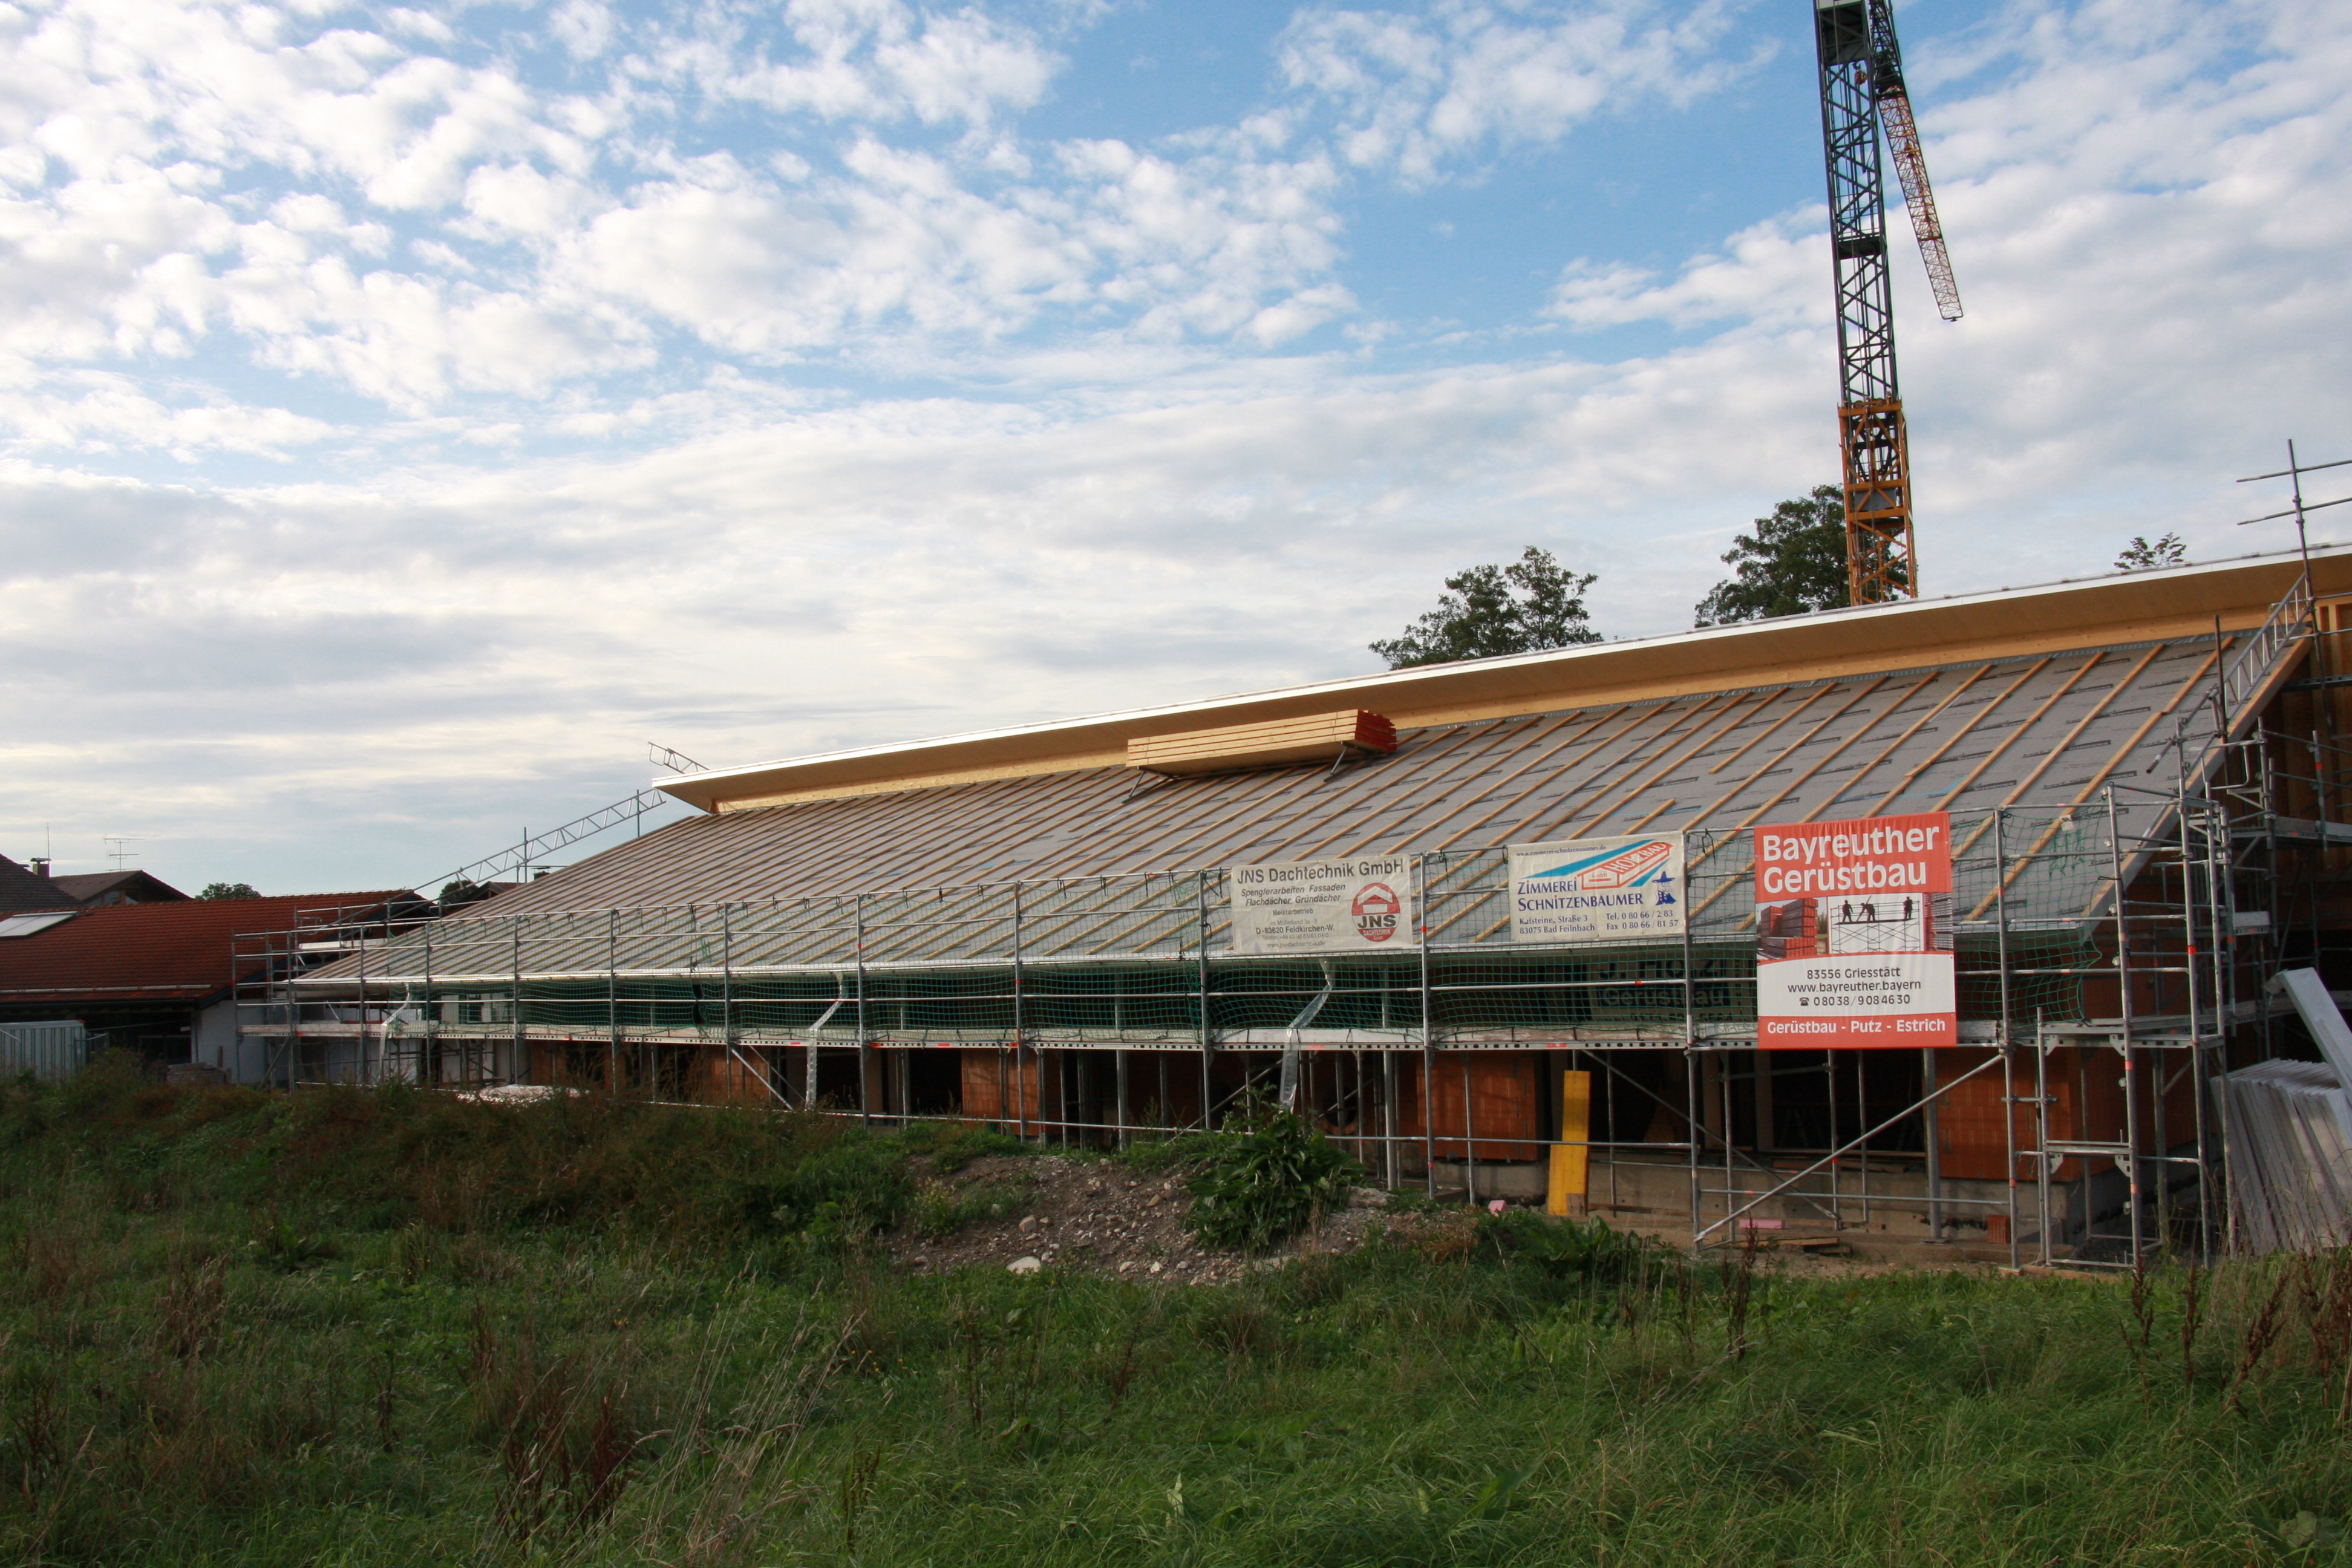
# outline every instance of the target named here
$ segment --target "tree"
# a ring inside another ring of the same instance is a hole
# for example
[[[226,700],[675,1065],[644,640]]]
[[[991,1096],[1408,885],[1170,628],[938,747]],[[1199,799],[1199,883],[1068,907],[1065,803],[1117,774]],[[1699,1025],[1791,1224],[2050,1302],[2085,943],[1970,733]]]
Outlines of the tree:
[[[1780,501],[1770,516],[1756,519],[1753,532],[1741,534],[1722,559],[1736,569],[1733,577],[1719,583],[1696,607],[1696,626],[1704,627],[1811,612],[1845,605],[1850,591],[1846,553],[1843,494],[1838,486],[1822,484],[1804,498]]]
[[[1601,640],[1589,626],[1582,594],[1597,578],[1563,570],[1550,552],[1528,545],[1517,563],[1474,565],[1446,578],[1437,608],[1420,616],[1400,637],[1371,642],[1370,648],[1396,668],[1542,650]]]
[[[437,900],[445,911],[485,900],[493,896],[494,889],[478,884],[469,879],[461,878],[445,884]]]
[[[2143,536],[2135,536],[2116,558],[2116,568],[2127,572],[2148,570],[2181,564],[2186,561],[2185,543],[2176,532],[2167,532],[2152,544]]]
[[[249,884],[241,881],[231,883],[216,881],[206,885],[195,897],[200,900],[215,900],[257,899],[264,896]]]

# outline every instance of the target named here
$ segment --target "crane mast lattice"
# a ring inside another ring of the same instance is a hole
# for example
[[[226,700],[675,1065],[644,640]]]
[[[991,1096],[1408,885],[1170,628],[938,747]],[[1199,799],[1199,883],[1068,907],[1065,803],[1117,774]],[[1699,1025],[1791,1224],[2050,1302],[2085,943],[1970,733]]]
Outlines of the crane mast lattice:
[[[1879,132],[1883,121],[1940,312],[1947,321],[1959,318],[1960,305],[1906,89],[1889,0],[1815,0],[1815,23],[1827,172],[1841,374],[1840,423],[1850,598],[1857,605],[1918,595],[1907,440],[1896,367]]]

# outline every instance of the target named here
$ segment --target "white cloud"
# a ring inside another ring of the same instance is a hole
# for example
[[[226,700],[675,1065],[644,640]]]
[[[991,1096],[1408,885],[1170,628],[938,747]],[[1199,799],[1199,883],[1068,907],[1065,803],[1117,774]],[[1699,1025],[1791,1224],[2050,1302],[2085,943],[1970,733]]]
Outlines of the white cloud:
[[[928,125],[959,122],[977,130],[1005,112],[1027,108],[1041,100],[1061,61],[1033,31],[993,19],[975,7],[940,15],[891,0],[793,0],[782,9],[782,39],[750,38],[735,16],[708,23],[696,36],[673,39],[664,52],[671,68],[716,96],[751,100],[784,114],[812,114],[821,119],[884,121],[910,118]]]
[[[575,231],[582,223],[612,204],[585,182],[560,174],[551,174],[523,162],[475,167],[467,178],[464,201],[467,210],[485,231],[545,238]]]
[[[0,348],[57,364],[215,352],[362,395],[411,417],[484,391],[540,397],[562,384],[646,363],[646,347],[666,326],[684,329],[719,353],[771,360],[837,353],[878,363],[953,361],[1046,320],[1166,342],[1201,334],[1264,348],[1286,343],[1353,309],[1336,279],[1331,169],[1318,154],[1272,160],[1251,133],[1157,154],[1104,143],[1037,161],[1001,132],[944,150],[886,140],[884,125],[982,127],[1039,101],[1061,62],[1036,35],[971,9],[932,13],[898,3],[794,5],[764,41],[717,14],[700,14],[609,77],[603,99],[530,87],[509,63],[467,65],[415,47],[444,43],[447,24],[419,12],[390,16],[383,32],[319,26],[298,15],[132,0],[58,0],[19,19],[15,41],[31,66],[0,99],[0,120],[22,137],[8,169],[26,189],[0,208]],[[827,148],[828,169],[782,147],[752,163],[678,146],[640,74],[789,114],[858,122]],[[610,43],[611,17],[575,5],[548,26],[583,58]]]
[[[413,9],[395,7],[384,13],[386,22],[394,32],[432,42],[446,44],[456,41],[456,32],[440,17]]]
[[[612,8],[594,0],[564,0],[550,13],[550,26],[569,53],[578,59],[590,59],[603,54],[611,44],[614,29]]]
[[[1659,320],[1682,328],[1730,321],[1768,328],[1829,321],[1825,233],[1811,226],[1825,222],[1826,209],[1816,208],[1801,217],[1769,220],[1729,237],[1722,252],[1699,256],[1684,264],[1670,281],[1659,281],[1649,272],[1623,265],[1575,261],[1563,270],[1546,312],[1580,328],[1596,328]]]
[[[1027,109],[1041,100],[1058,63],[1031,38],[1004,28],[969,10],[953,16],[932,19],[918,36],[895,38],[877,49],[877,65],[911,112],[927,125],[959,121],[983,126],[1001,109]]]
[[[1281,65],[1290,85],[1333,107],[1339,118],[1334,141],[1351,165],[1396,172],[1416,184],[1437,178],[1449,164],[1521,143],[1555,141],[1581,121],[1646,100],[1678,105],[1722,87],[1752,63],[1717,56],[1734,7],[1716,0],[1677,11],[1650,0],[1612,0],[1579,5],[1475,4],[1472,0],[1447,0],[1418,15],[1320,6],[1300,12],[1280,46]]]
[[[337,434],[330,424],[278,408],[242,405],[183,390],[180,402],[163,402],[148,384],[121,375],[87,371],[46,377],[19,366],[18,375],[0,382],[0,428],[7,432],[5,449],[16,454],[61,451],[87,454],[119,451],[160,451],[191,462],[222,451],[283,460]]]

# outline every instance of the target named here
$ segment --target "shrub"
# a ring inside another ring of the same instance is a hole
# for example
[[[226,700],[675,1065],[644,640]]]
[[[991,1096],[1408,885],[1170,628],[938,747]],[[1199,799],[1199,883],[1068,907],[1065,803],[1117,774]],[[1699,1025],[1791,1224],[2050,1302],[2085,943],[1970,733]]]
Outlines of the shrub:
[[[1256,1125],[1236,1129],[1230,1121],[1226,1131],[1193,1142],[1197,1152],[1188,1187],[1195,1202],[1188,1223],[1193,1234],[1205,1245],[1261,1250],[1305,1230],[1321,1212],[1344,1205],[1346,1190],[1362,1175],[1361,1164],[1294,1113],[1276,1111]]]

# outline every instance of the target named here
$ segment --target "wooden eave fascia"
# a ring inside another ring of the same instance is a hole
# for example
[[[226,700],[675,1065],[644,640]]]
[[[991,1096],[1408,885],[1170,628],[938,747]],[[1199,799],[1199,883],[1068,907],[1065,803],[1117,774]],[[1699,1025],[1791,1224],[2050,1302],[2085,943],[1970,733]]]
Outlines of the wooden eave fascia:
[[[2187,637],[2258,626],[2294,584],[2301,563],[2292,552],[2021,589],[1846,610],[1494,659],[1391,671],[1289,689],[660,778],[655,786],[703,811],[722,812],[1123,765],[1130,739],[1296,717],[1350,705],[1388,715],[1400,731],[1623,702],[2090,647]],[[2322,596],[2352,593],[2352,546],[2313,551],[2314,586]]]

